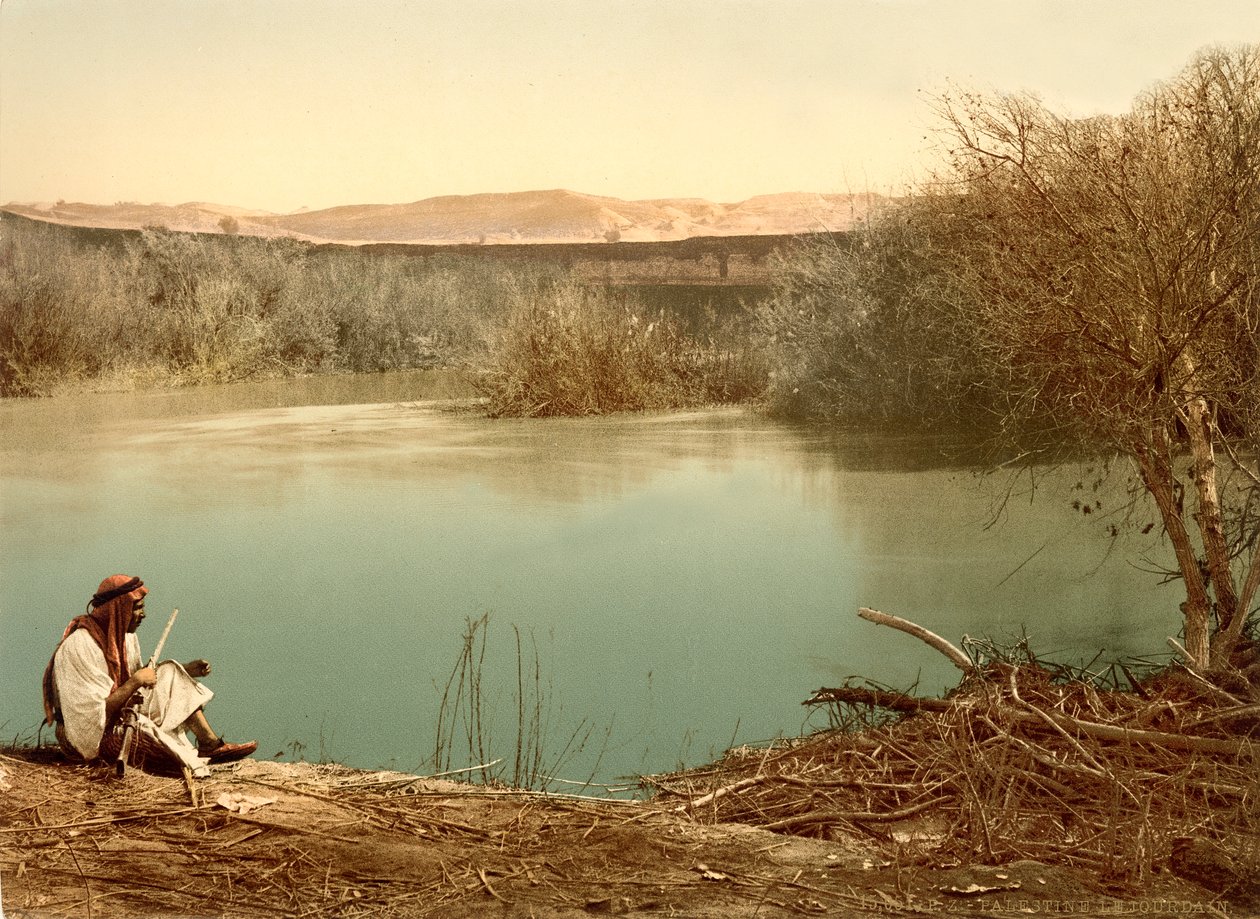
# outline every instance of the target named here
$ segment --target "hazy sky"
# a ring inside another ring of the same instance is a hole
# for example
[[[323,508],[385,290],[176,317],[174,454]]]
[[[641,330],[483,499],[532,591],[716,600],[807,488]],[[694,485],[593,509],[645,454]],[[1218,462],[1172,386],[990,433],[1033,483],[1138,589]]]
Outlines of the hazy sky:
[[[1259,0],[1006,0],[559,0],[400,2],[378,0],[0,0],[0,202],[66,199],[96,203],[207,201],[280,211],[355,203],[403,203],[437,195],[558,188],[629,198],[692,196],[734,202],[762,192],[896,189],[920,171],[932,124],[925,96],[943,89],[947,79],[978,88],[1035,91],[1055,107],[1076,114],[1123,111],[1142,88],[1173,75],[1205,44],[1260,41]]]

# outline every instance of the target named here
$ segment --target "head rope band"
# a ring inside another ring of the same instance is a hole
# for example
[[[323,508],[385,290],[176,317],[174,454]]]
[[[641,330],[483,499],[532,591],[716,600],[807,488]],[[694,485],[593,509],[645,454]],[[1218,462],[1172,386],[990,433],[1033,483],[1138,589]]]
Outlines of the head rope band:
[[[88,606],[94,609],[118,597],[136,590],[143,585],[143,581],[138,577],[134,577],[121,585],[112,589],[94,594],[90,600]]]

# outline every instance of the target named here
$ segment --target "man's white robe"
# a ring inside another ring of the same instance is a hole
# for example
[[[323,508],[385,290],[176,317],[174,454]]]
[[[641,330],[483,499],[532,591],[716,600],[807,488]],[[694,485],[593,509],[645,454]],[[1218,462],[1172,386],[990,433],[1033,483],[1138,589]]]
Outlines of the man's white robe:
[[[105,700],[114,688],[103,652],[86,629],[78,629],[65,639],[55,656],[53,670],[54,686],[67,740],[85,760],[97,757],[106,725]],[[152,689],[142,691],[145,700],[137,708],[137,729],[166,746],[198,776],[208,775],[208,760],[197,755],[197,750],[186,737],[184,725],[193,714],[213,698],[213,693],[190,676],[178,662],[165,661],[157,666],[157,683]],[[142,666],[138,637],[130,632],[125,639],[129,668],[133,673]]]

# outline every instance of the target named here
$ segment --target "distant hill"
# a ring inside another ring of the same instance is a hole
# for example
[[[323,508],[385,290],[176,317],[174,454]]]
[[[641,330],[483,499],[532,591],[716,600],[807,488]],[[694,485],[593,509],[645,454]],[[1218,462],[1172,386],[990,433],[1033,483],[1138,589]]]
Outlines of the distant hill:
[[[204,203],[170,205],[123,202],[111,206],[70,203],[7,204],[4,209],[38,220],[74,226],[125,229],[158,226],[177,231],[219,233],[229,230],[245,235],[287,236],[318,243],[364,244],[379,243],[452,244],[636,242],[672,241],[705,236],[776,236],[846,231],[885,199],[877,195],[794,193],[756,196],[740,203],[721,204],[699,199],[669,199],[630,201],[560,190],[436,197],[407,204],[346,206],[284,214]]]

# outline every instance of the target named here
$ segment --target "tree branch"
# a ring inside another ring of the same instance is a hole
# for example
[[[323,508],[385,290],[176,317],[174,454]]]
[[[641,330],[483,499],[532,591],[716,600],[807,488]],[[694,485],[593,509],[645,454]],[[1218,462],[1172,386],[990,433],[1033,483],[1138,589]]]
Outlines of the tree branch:
[[[875,623],[891,627],[920,639],[943,654],[958,668],[969,673],[975,669],[975,665],[967,655],[949,641],[922,627],[905,619],[868,608],[859,608],[858,613],[859,617]]]

